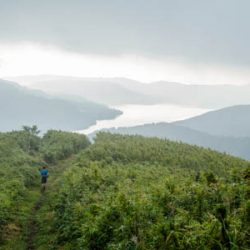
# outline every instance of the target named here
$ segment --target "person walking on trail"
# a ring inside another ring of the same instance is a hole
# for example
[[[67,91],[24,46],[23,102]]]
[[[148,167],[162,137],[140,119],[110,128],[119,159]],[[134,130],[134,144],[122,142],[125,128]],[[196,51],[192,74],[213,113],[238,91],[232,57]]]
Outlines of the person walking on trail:
[[[43,191],[45,191],[47,180],[49,172],[47,168],[44,166],[43,167],[43,168],[38,171],[40,171],[41,179],[41,186],[42,184],[41,189]]]

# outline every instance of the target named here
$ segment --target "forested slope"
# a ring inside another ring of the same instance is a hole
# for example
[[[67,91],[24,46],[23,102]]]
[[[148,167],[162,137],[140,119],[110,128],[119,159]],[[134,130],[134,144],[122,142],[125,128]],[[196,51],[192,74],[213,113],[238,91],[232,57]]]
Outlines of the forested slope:
[[[37,127],[26,127],[21,131],[0,134],[0,169],[1,173],[0,206],[0,249],[37,249],[41,250],[66,249],[184,249],[249,249],[250,202],[249,185],[250,165],[247,161],[203,148],[156,138],[147,138],[140,136],[127,136],[100,132],[92,146],[84,135],[58,131],[48,131],[42,138],[37,136]],[[39,185],[38,167],[46,164],[50,168],[49,188],[44,195],[39,195]]]
[[[223,153],[225,152],[234,156],[243,158],[244,159],[250,160],[250,137],[219,136],[213,135],[193,129],[184,126],[171,123],[154,123],[152,124],[147,124],[138,126],[130,127],[123,127],[117,128],[105,129],[102,131],[108,131],[112,133],[115,133],[131,135],[140,135],[148,137],[157,137],[163,139],[167,139],[175,141],[180,141],[186,143],[216,150]],[[95,133],[94,133],[89,136],[93,138]]]
[[[248,249],[250,243],[249,238],[250,201],[249,192],[249,163],[243,160],[202,148],[155,138],[144,138],[140,136],[130,136],[114,135],[107,133],[99,133],[94,143],[80,154],[73,167],[67,170],[62,177],[58,192],[55,196],[53,206],[55,211],[50,231],[54,233],[54,249],[240,249]]]
[[[89,145],[87,138],[83,135],[51,130],[46,133],[43,138],[38,137],[38,131],[36,126],[30,127],[25,126],[23,130],[6,133],[0,133],[0,249],[12,249],[17,244],[16,249],[25,249],[25,235],[27,220],[34,201],[39,193],[39,185],[40,179],[38,169],[43,166],[47,166],[51,170],[51,163],[58,162],[78,152]],[[11,246],[7,245],[12,242]]]

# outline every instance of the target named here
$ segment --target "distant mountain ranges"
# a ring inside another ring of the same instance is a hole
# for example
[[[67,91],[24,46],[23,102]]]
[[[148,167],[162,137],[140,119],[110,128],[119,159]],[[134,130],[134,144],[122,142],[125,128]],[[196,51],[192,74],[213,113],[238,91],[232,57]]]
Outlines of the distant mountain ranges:
[[[3,80],[0,80],[0,115],[1,119],[0,126],[0,131],[7,131],[21,129],[23,125],[37,125],[40,130],[44,131],[51,128],[56,129],[68,130],[70,131],[83,129],[95,124],[97,120],[108,119],[112,119],[121,114],[121,112],[117,110],[111,109],[104,105],[91,102],[81,98],[74,100],[70,97],[61,98],[48,95],[40,91],[30,90],[15,83]]]
[[[136,81],[124,78],[84,78],[76,77],[41,75],[43,76],[27,76],[11,78],[10,79],[20,83],[28,83],[30,87],[43,90],[49,93],[58,94],[77,95],[92,101],[109,105],[140,104],[158,104],[163,103],[198,107],[202,108],[217,109],[237,105],[246,104],[250,104],[250,85],[237,86],[233,85],[193,85],[168,82],[163,81],[146,84]]]
[[[27,76],[23,77],[10,78],[20,83],[29,84],[29,87],[42,90],[49,94],[64,95],[70,95],[82,97],[86,99],[91,101],[108,105],[138,104],[152,104],[158,102],[157,98],[147,95],[143,94],[139,92],[126,87],[126,83],[132,84],[137,82],[130,80],[116,78],[112,79],[107,78],[82,78],[59,76]]]
[[[202,146],[224,152],[250,160],[250,104],[250,85],[239,86],[225,85],[188,85],[176,83],[160,82],[146,84],[123,78],[82,78],[58,76],[26,76],[24,77],[10,78],[20,83],[24,83],[35,89],[43,89],[46,93],[27,89],[6,81],[0,81],[0,112],[1,118],[0,131],[18,128],[22,125],[36,124],[42,129],[52,128],[70,130],[84,129],[95,123],[96,120],[111,119],[120,114],[117,110],[109,109],[106,105],[141,104],[158,104],[162,103],[204,108],[217,109],[208,113],[185,120],[172,123],[166,123],[148,124],[141,126],[113,129],[107,129],[112,133],[135,134],[160,137]],[[53,97],[47,93],[60,96],[60,97]]]

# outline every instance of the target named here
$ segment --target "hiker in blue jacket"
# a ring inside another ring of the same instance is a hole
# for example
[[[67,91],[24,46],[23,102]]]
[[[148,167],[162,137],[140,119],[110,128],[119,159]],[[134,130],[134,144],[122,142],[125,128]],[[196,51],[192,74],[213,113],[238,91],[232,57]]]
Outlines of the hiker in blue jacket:
[[[41,179],[41,186],[42,184],[41,190],[44,191],[45,191],[47,180],[49,172],[47,168],[44,166],[43,167],[43,168],[38,171],[40,171]]]

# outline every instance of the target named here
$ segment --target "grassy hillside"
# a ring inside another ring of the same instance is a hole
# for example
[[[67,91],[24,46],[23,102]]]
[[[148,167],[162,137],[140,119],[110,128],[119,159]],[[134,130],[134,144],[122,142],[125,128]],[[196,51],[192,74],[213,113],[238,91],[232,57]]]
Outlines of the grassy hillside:
[[[127,136],[100,132],[91,146],[85,136],[72,133],[50,130],[41,138],[37,136],[37,127],[26,127],[21,131],[0,134],[0,169],[1,173],[0,192],[0,249],[37,249],[41,250],[64,249],[140,249],[144,250],[165,249],[249,249],[250,211],[249,181],[250,167],[249,162],[210,150],[172,141],[138,136]],[[48,165],[50,173],[48,190],[43,195],[39,195],[39,185],[38,168],[44,164]]]
[[[73,167],[67,170],[63,175],[53,206],[55,211],[50,231],[54,233],[54,249],[230,249],[247,249],[249,245],[249,219],[250,213],[249,180],[249,163],[245,161],[209,150],[183,144],[155,138],[150,139],[139,136],[130,136],[114,135],[107,133],[100,133],[97,137],[95,143],[80,154]]]
[[[225,152],[232,155],[246,159],[250,160],[250,137],[240,138],[225,136],[215,136],[179,125],[171,123],[157,123],[155,124],[151,124],[141,125],[141,126],[107,129],[108,132],[115,133],[133,135],[140,135],[150,137],[156,137],[164,139],[168,139],[176,141],[181,141],[187,143],[217,150],[224,153]],[[93,133],[90,137],[94,137]]]
[[[203,132],[214,135],[222,136],[239,137],[250,137],[250,105],[241,105],[237,106],[234,106],[222,109],[216,111],[212,111],[202,115],[182,121],[176,122],[175,124],[183,126]]]
[[[83,99],[75,101],[71,100],[66,100],[50,96],[37,91],[32,91],[17,84],[8,81],[0,80],[0,114],[1,120],[0,127],[0,131],[9,131],[19,129],[24,125],[30,125],[37,124],[42,131],[49,129],[76,130],[84,129],[91,125],[95,124],[96,120],[111,119],[120,114],[120,111],[114,110],[102,105],[87,101]]]
[[[17,133],[5,134],[0,133],[0,243],[9,235],[16,231],[19,231],[22,224],[24,210],[26,209],[23,205],[23,201],[29,189],[34,186],[39,175],[37,174],[38,166],[42,165],[42,161],[39,157],[27,153],[24,149],[24,145],[29,140],[27,134],[20,132],[17,136]],[[19,144],[20,140],[24,143]],[[18,143],[17,139],[20,139]]]
[[[0,133],[0,249],[13,249],[5,247],[5,243],[11,242],[16,240],[16,236],[21,237],[17,244],[23,242],[22,238],[25,234],[26,222],[33,204],[33,199],[39,191],[39,181],[40,179],[38,169],[42,166],[50,166],[51,159],[58,161],[69,157],[69,156],[78,152],[89,145],[87,138],[83,135],[77,135],[72,133],[55,131],[48,131],[43,138],[38,137],[36,127],[25,127],[24,130],[5,133]],[[20,244],[16,249],[24,249]]]

